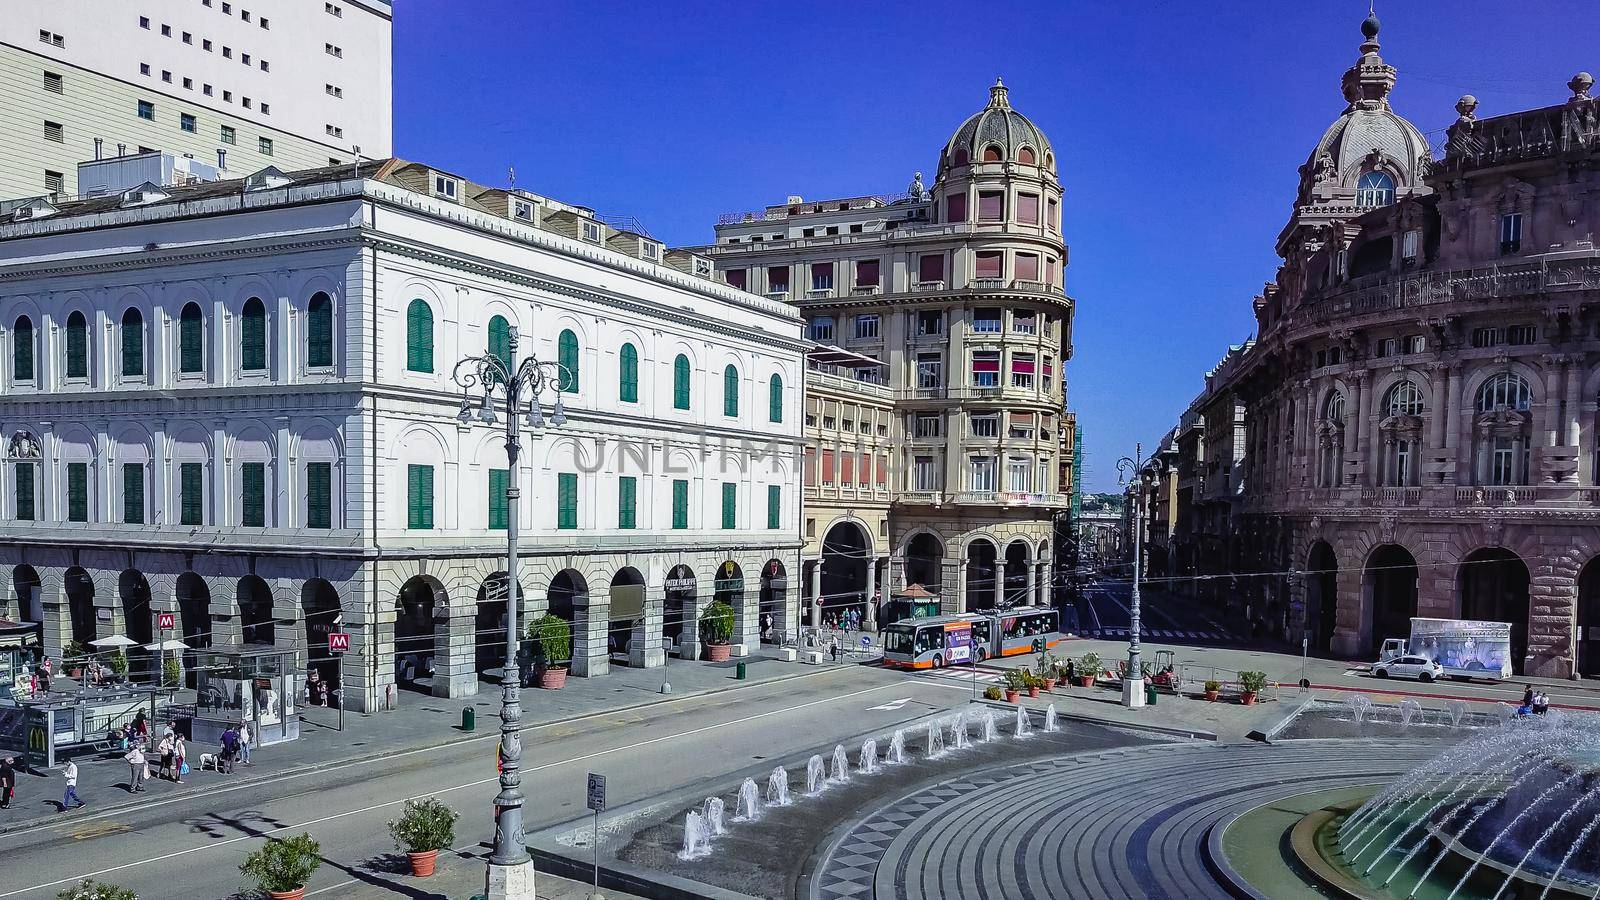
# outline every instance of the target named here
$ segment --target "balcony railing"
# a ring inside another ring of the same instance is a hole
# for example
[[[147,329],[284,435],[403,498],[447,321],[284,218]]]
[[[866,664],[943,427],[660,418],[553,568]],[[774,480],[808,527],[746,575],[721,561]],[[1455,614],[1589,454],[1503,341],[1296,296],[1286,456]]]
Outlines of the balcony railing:
[[[893,499],[898,503],[925,505],[940,505],[944,500],[942,492],[938,491],[910,490],[898,493]]]
[[[1524,297],[1536,293],[1592,289],[1600,275],[1600,251],[1591,250],[1550,259],[1466,269],[1422,272],[1400,276],[1385,275],[1354,279],[1342,289],[1325,294],[1300,309],[1308,324],[1325,322],[1332,319],[1384,311],[1425,307],[1442,303],[1480,301]]]
[[[1068,505],[1066,495],[1057,493],[1018,492],[1013,491],[965,491],[952,494],[952,501],[957,504],[1011,507],[1055,507]]]
[[[941,280],[933,281],[918,281],[913,284],[913,291],[918,292],[936,292],[945,290],[946,281]]]
[[[1382,506],[1415,506],[1421,504],[1422,494],[1422,488],[1417,486],[1399,487],[1364,488],[1362,492],[1362,502]]]
[[[1537,489],[1531,486],[1464,486],[1455,488],[1455,501],[1461,505],[1501,507],[1532,506],[1538,498]]]
[[[851,290],[851,295],[856,297],[865,296],[873,296],[881,293],[881,287],[878,285],[856,285]]]

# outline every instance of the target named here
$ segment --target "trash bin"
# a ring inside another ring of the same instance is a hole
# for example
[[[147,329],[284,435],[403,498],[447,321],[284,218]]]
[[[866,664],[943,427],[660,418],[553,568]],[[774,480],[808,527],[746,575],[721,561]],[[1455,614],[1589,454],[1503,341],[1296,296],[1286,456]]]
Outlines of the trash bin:
[[[475,709],[469,706],[462,708],[460,728],[462,732],[471,732],[475,730]]]
[[[1157,702],[1157,691],[1155,685],[1147,682],[1145,686],[1146,700],[1147,705],[1155,705]]]
[[[747,663],[744,661],[739,661],[736,666],[736,676],[737,680],[745,680],[747,676]]]

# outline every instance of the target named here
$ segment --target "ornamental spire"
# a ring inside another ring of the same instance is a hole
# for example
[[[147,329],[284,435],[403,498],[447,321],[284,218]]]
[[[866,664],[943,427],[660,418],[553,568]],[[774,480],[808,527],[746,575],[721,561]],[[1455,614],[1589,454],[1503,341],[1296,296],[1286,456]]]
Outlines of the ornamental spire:
[[[990,89],[990,96],[989,107],[994,108],[1010,108],[1008,97],[1008,89],[1005,87],[1001,78],[997,77],[995,84]]]
[[[1373,109],[1388,108],[1387,97],[1396,81],[1396,70],[1385,63],[1379,54],[1380,45],[1377,38],[1380,28],[1380,22],[1374,11],[1369,11],[1369,15],[1359,26],[1364,39],[1360,46],[1361,56],[1351,68],[1345,72],[1342,81],[1343,94],[1351,109],[1358,108]]]

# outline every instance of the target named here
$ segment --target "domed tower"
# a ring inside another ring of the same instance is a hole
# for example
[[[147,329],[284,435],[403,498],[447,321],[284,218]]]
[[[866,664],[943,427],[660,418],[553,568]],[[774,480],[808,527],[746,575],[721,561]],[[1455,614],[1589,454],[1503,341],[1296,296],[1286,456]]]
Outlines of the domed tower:
[[[1342,91],[1347,105],[1341,116],[1328,127],[1300,170],[1300,180],[1294,211],[1279,238],[1278,253],[1289,260],[1313,233],[1323,233],[1331,222],[1347,220],[1376,207],[1389,205],[1404,196],[1430,193],[1422,179],[1432,161],[1427,141],[1417,127],[1394,112],[1387,99],[1396,81],[1396,70],[1379,56],[1379,22],[1375,14],[1361,22],[1360,58],[1342,76]]]
[[[1055,234],[1059,241],[1061,192],[1056,170],[1056,162],[1049,139],[1031,120],[1011,107],[1007,89],[999,78],[990,89],[989,104],[961,124],[941,152],[933,193],[935,221],[957,223],[972,222],[982,228],[1020,229]]]

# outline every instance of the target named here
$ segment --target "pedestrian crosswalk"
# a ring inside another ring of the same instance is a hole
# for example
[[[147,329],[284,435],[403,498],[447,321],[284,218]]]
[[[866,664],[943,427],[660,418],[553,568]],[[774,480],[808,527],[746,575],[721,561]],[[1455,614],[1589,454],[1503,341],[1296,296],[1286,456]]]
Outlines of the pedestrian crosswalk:
[[[1140,633],[1141,640],[1185,640],[1221,642],[1235,640],[1234,636],[1214,630],[1201,631],[1172,629],[1153,629],[1143,628]],[[1130,629],[1126,627],[1102,627],[1092,635],[1101,638],[1127,638],[1130,634]]]
[[[975,681],[986,684],[994,684],[1002,682],[1004,678],[1003,672],[981,666],[974,671],[972,666],[960,665],[955,667],[927,670],[923,674],[943,680],[966,682]]]

